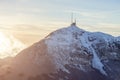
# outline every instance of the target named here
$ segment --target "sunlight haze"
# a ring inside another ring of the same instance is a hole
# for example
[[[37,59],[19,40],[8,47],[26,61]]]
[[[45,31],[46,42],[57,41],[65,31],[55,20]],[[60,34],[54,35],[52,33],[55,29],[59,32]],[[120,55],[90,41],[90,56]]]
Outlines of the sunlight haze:
[[[111,35],[118,36],[120,35],[119,31],[120,31],[120,8],[120,4],[119,6],[120,1],[118,0],[94,0],[70,0],[0,0],[0,28],[2,31],[6,31],[11,33],[16,37],[21,40],[25,43],[28,44],[32,44],[37,41],[38,41],[43,38],[48,34],[53,31],[60,28],[69,26],[71,23],[71,14],[73,11],[75,17],[77,21],[77,25],[81,28],[90,31],[99,31],[111,34]]]

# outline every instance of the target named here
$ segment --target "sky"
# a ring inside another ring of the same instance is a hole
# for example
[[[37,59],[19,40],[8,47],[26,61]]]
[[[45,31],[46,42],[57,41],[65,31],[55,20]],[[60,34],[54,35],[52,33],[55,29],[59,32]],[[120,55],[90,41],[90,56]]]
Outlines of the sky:
[[[31,43],[40,39],[41,39],[51,32],[57,29],[69,26],[71,23],[71,13],[74,13],[74,17],[76,20],[79,27],[88,31],[98,31],[110,34],[116,36],[120,36],[120,0],[0,0],[0,31],[11,33],[16,37],[23,41],[27,41],[27,42]],[[28,39],[32,40],[30,41],[26,40]]]

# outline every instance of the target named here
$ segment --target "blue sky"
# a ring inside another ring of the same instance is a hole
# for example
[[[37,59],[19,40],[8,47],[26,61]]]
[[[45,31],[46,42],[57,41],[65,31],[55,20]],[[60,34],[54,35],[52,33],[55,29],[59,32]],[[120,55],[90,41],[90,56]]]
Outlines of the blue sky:
[[[50,32],[56,29],[63,27],[69,26],[70,24],[70,17],[72,12],[74,13],[74,17],[76,18],[78,26],[89,31],[99,31],[112,34],[112,35],[119,36],[120,34],[120,0],[0,0],[0,29],[19,30],[26,30],[30,32],[31,31],[34,29],[34,31],[41,30],[42,30],[42,32],[46,31]]]

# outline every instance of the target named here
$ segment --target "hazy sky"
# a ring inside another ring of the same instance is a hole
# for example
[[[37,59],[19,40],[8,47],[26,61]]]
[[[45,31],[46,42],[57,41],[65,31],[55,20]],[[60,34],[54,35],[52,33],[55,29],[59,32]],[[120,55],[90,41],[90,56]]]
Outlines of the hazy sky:
[[[120,0],[0,0],[0,28],[1,30],[5,30],[25,33],[36,34],[40,32],[41,36],[43,34],[45,34],[59,28],[69,26],[71,20],[70,19],[71,14],[72,12],[75,13],[74,16],[77,20],[77,22],[78,26],[84,29],[91,31],[101,31],[107,33],[109,33],[113,35],[118,36],[120,35]]]

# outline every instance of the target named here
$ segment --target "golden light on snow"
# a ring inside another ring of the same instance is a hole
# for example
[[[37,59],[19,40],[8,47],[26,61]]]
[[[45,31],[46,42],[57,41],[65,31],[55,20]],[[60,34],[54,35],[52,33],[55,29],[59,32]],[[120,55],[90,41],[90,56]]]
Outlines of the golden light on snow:
[[[0,58],[3,58],[11,56],[12,57],[16,55],[17,53],[18,55],[18,51],[19,52],[26,47],[25,46],[25,45],[11,35],[6,34],[2,32],[0,32]]]

